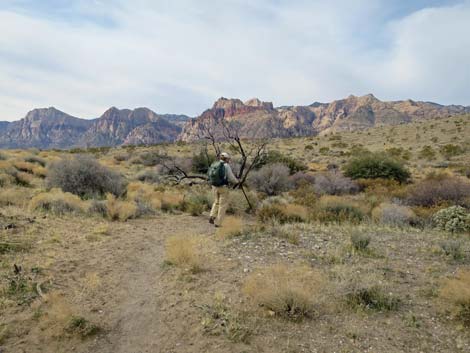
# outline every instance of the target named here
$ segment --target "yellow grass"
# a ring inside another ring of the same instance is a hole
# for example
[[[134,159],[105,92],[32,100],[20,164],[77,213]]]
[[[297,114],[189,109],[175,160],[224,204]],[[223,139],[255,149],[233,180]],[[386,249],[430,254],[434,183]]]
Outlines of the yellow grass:
[[[58,189],[53,189],[48,192],[41,193],[33,197],[29,203],[29,208],[32,210],[36,210],[51,211],[49,212],[60,214],[72,212],[81,213],[86,209],[86,203],[77,196],[70,193],[65,193]]]
[[[218,228],[216,232],[216,236],[222,238],[229,238],[240,235],[242,232],[244,223],[242,218],[238,217],[230,216],[228,216],[224,219],[223,219],[221,227]]]
[[[200,272],[203,268],[204,260],[204,243],[200,236],[176,235],[168,238],[166,242],[166,261],[177,266],[194,273]]]
[[[317,312],[325,294],[326,281],[323,275],[318,271],[314,270],[307,266],[299,266],[278,264],[259,270],[248,277],[245,282],[243,289],[244,293],[250,297],[254,303],[267,309],[274,314],[294,319],[299,319],[312,316]]]
[[[470,326],[470,270],[459,270],[454,278],[448,279],[444,281],[439,293],[439,295],[445,306],[455,317],[463,322],[466,326]]]
[[[119,200],[112,194],[107,194],[106,204],[108,217],[113,221],[117,220],[121,221],[125,221],[136,216],[137,212],[137,206],[134,202]]]
[[[21,207],[25,205],[29,197],[28,191],[23,188],[2,188],[0,195],[0,206],[8,206],[13,205]]]
[[[148,184],[140,182],[130,182],[127,188],[127,199],[135,201],[140,200],[150,205],[153,209],[157,210],[161,209],[162,203],[161,199],[162,197],[161,192],[155,191],[154,187]]]

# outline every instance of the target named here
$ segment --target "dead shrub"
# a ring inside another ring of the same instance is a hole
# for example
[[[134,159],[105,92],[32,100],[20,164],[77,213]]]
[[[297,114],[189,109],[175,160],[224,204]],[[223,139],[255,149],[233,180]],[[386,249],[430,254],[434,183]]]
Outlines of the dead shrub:
[[[107,214],[110,220],[117,221],[117,220],[121,221],[125,221],[131,218],[135,218],[138,210],[135,202],[131,202],[117,199],[113,194],[107,194],[106,199],[106,204]]]
[[[107,192],[117,196],[123,195],[126,190],[126,183],[123,177],[119,174],[105,167],[93,158],[85,155],[78,155],[73,158],[68,159],[64,159],[59,162],[53,163],[48,169],[48,175],[46,181],[48,187],[56,187],[60,188],[65,192],[70,192],[81,197],[92,198],[96,196],[104,196]]]
[[[154,187],[148,184],[136,182],[131,182],[127,187],[127,199],[134,201],[142,207],[146,206],[154,210],[160,210],[162,205],[161,196],[161,192],[156,191]]]
[[[168,238],[166,242],[166,262],[182,268],[192,273],[197,273],[202,271],[205,258],[204,259],[203,245],[204,245],[201,238],[197,236],[175,235]]]
[[[250,297],[254,303],[266,309],[271,311],[276,315],[293,320],[299,320],[312,317],[319,312],[319,309],[325,295],[326,280],[321,273],[306,266],[288,266],[279,264],[262,269],[249,276],[246,280],[243,289],[244,293]]]
[[[47,211],[55,214],[76,213],[81,213],[85,210],[85,205],[83,201],[77,196],[73,194],[61,191],[60,189],[53,189],[48,192],[42,193],[35,196],[30,200],[29,206],[31,210],[38,210]]]
[[[465,205],[470,195],[470,181],[462,177],[453,176],[444,174],[429,176],[424,180],[414,185],[410,186],[408,190],[407,203],[412,205],[429,207],[441,204],[461,205]]]
[[[314,189],[318,194],[323,195],[325,194],[330,195],[340,195],[356,193],[361,189],[358,184],[350,178],[346,177],[339,172],[335,171],[334,172],[330,171],[325,173],[319,174],[315,176],[315,180]]]
[[[140,172],[136,175],[136,179],[139,181],[152,184],[157,184],[161,182],[161,177],[159,173],[157,171],[153,170],[145,170]]]
[[[445,280],[440,289],[439,295],[446,309],[458,320],[462,322],[465,326],[470,327],[470,270],[460,270],[455,277]]]
[[[393,226],[402,226],[414,224],[416,221],[416,216],[414,212],[408,207],[395,204],[391,203],[381,203],[380,205],[372,210],[372,219],[377,222],[380,223]]]
[[[264,166],[259,170],[255,171],[250,174],[249,180],[249,184],[253,187],[258,191],[270,196],[278,195],[285,191],[289,190],[292,185],[289,178],[290,172],[289,168],[282,164],[276,163],[274,164],[269,164]]]

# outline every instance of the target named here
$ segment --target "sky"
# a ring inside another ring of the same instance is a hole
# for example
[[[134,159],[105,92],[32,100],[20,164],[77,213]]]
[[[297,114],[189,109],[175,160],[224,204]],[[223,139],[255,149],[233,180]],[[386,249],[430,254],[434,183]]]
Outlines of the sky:
[[[0,120],[14,121],[24,117],[30,109],[53,106],[74,116],[85,118],[99,117],[108,107],[131,108],[146,106],[159,113],[175,113],[196,116],[209,107],[220,97],[247,99],[255,97],[280,105],[307,105],[316,101],[327,102],[349,96],[372,93],[381,100],[414,99],[449,104],[470,105],[470,0],[309,0],[39,0],[0,0]]]

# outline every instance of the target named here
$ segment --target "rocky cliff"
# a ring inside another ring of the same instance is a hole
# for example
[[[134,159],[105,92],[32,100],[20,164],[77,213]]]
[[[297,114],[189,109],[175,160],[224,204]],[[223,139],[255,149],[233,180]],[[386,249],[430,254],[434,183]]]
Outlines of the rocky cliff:
[[[252,99],[244,103],[238,99],[221,98],[215,102],[212,108],[207,110],[199,117],[188,121],[178,139],[185,141],[193,141],[198,139],[204,127],[210,126],[217,127],[222,119],[228,122],[236,122],[241,136],[245,138],[265,138],[306,136],[341,131],[348,131],[368,128],[383,125],[396,125],[426,119],[439,118],[462,114],[470,113],[470,107],[458,106],[443,106],[438,104],[426,102],[416,102],[411,100],[401,101],[383,102],[370,94],[361,97],[351,96],[345,99],[334,101],[330,103],[320,103],[316,102],[307,106],[286,106],[274,108],[272,103]]]
[[[114,146],[124,144],[152,144],[175,140],[181,131],[181,122],[189,118],[182,116],[167,115],[168,121],[163,115],[159,115],[147,108],[138,108],[133,110],[125,109],[120,110],[114,107],[109,109],[99,118],[90,120],[76,118],[51,107],[52,108],[36,109],[28,113],[25,118],[15,122],[8,123],[4,122],[0,123],[0,148],[27,148],[31,147],[42,148],[62,148],[96,146]],[[176,123],[171,123],[172,118],[178,120]]]

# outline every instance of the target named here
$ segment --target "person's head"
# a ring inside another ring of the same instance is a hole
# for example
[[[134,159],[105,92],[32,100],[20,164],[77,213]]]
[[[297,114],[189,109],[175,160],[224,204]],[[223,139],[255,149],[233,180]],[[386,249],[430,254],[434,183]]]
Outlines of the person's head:
[[[223,151],[220,155],[220,159],[225,162],[229,162],[230,160],[230,155],[228,153],[224,152]]]

